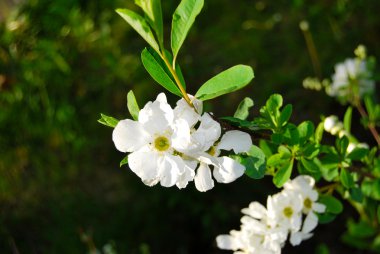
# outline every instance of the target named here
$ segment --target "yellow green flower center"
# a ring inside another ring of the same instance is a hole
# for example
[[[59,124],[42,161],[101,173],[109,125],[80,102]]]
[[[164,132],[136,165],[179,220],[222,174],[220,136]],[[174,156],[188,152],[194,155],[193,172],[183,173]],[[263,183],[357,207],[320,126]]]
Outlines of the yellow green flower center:
[[[213,146],[211,146],[209,150],[206,152],[212,156],[214,156],[216,153],[216,148]]]
[[[157,137],[154,141],[154,146],[156,150],[157,148],[157,150],[162,152],[168,150],[170,147],[170,143],[168,139],[169,138],[167,138],[163,136],[161,136]]]
[[[304,201],[304,207],[308,209],[311,209],[312,207],[312,201],[308,198],[307,197]]]
[[[285,216],[285,217],[290,218],[293,214],[293,209],[290,207],[285,207],[283,210],[283,212]]]

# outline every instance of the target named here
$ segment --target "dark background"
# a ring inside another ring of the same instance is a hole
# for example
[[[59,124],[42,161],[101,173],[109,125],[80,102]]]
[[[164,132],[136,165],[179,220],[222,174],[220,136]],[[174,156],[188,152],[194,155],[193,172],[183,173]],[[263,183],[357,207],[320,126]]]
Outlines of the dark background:
[[[152,80],[143,68],[139,58],[145,43],[113,10],[119,7],[127,7],[137,10],[132,1],[110,0],[89,1],[81,0],[55,0],[1,1],[0,9],[0,253],[85,253],[109,243],[115,247],[118,253],[228,253],[216,249],[215,237],[232,229],[239,229],[240,210],[253,201],[265,202],[266,195],[277,192],[270,177],[257,181],[243,177],[229,185],[217,184],[215,188],[205,194],[196,191],[193,182],[185,189],[146,186],[126,167],[118,168],[123,155],[116,150],[111,139],[112,130],[97,123],[100,112],[122,119],[130,117],[126,107],[126,94],[132,88],[141,106],[164,90]],[[298,123],[307,118],[317,123],[321,114],[342,114],[345,108],[323,93],[303,89],[301,81],[308,76],[315,76],[303,34],[299,27],[300,20],[308,20],[317,51],[323,77],[330,78],[336,63],[353,56],[353,50],[361,43],[367,46],[370,55],[380,56],[380,23],[379,16],[380,0],[359,1],[339,0],[306,1],[302,0],[256,1],[207,0],[181,51],[179,58],[189,91],[193,95],[200,85],[218,72],[240,63],[253,66],[256,76],[251,85],[241,91],[221,97],[205,106],[218,117],[231,115],[240,101],[247,95],[254,99],[256,105],[251,114],[256,116],[260,107],[271,94],[276,92],[283,94],[285,102],[294,104],[292,121]],[[295,248],[288,245],[282,253],[314,253],[323,244],[327,244],[331,253],[369,253],[346,246],[340,239],[348,217],[357,215],[347,205],[346,211],[331,224],[318,226],[314,237]],[[167,48],[172,15],[179,2],[164,0],[163,6]],[[371,138],[358,126],[353,128],[363,140],[371,144]],[[169,100],[174,104],[177,98],[170,95]]]

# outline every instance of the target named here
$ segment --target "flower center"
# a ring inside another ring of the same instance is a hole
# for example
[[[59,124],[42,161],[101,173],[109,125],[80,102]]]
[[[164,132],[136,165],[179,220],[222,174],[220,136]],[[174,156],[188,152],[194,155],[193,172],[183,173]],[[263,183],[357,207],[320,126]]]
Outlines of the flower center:
[[[306,198],[304,201],[304,207],[308,209],[311,209],[312,207],[312,200],[311,202],[310,198]]]
[[[211,146],[209,150],[206,152],[212,156],[214,156],[216,154],[216,150],[215,146]]]
[[[284,213],[285,217],[290,218],[293,214],[293,209],[290,207],[285,207],[283,210],[283,215]]]
[[[154,141],[154,146],[156,150],[157,148],[157,150],[162,152],[168,150],[170,146],[170,142],[169,142],[168,138],[167,138],[163,136],[161,136],[157,137]]]

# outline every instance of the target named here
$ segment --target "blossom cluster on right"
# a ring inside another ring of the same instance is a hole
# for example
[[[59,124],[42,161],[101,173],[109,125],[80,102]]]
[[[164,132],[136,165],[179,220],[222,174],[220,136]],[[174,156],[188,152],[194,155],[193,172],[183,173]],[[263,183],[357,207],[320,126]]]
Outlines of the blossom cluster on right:
[[[313,234],[312,232],[318,224],[318,218],[316,213],[323,213],[326,209],[325,205],[317,202],[319,194],[314,188],[315,180],[311,176],[301,175],[286,183],[282,191],[272,196],[267,197],[267,208],[257,202],[252,202],[249,207],[242,210],[243,216],[241,220],[241,227],[239,231],[233,229],[229,235],[219,235],[216,239],[217,245],[220,249],[231,250],[235,253],[260,254],[280,254],[282,248],[288,238],[293,246],[298,245],[304,240],[309,239]]]

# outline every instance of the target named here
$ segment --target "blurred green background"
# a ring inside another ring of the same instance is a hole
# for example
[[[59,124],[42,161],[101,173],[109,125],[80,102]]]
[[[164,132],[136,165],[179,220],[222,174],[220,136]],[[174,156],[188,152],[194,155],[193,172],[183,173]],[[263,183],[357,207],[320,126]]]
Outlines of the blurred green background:
[[[126,167],[118,168],[123,155],[114,148],[111,137],[112,130],[97,123],[100,112],[120,118],[129,118],[126,107],[126,95],[130,88],[134,90],[140,105],[154,99],[161,90],[143,69],[139,57],[145,43],[113,10],[118,7],[136,8],[131,0],[37,0],[21,1],[1,0],[0,5],[0,253],[83,253],[112,246],[119,253],[228,253],[216,249],[215,236],[239,228],[240,210],[254,200],[263,202],[268,194],[276,192],[269,177],[257,182],[244,177],[228,185],[218,184],[208,193],[198,193],[192,182],[184,191],[173,188],[147,187]],[[294,103],[294,123],[308,118],[317,123],[321,114],[342,113],[344,108],[323,94],[302,89],[302,79],[315,75],[303,34],[299,27],[300,21],[307,20],[318,53],[323,77],[330,77],[335,63],[353,55],[353,51],[359,43],[366,45],[371,55],[380,57],[380,0],[322,0],[317,1],[291,0],[276,1],[266,0],[207,0],[204,8],[182,49],[179,58],[190,93],[194,93],[203,82],[222,70],[239,63],[251,65],[254,69],[256,77],[250,86],[239,92],[219,98],[205,106],[219,117],[232,114],[241,99],[249,95],[257,104],[252,114],[257,114],[260,105],[274,92],[283,93],[286,103]],[[369,253],[343,244],[340,240],[348,216],[357,216],[350,208],[331,224],[318,226],[313,238],[296,248],[287,245],[283,253],[314,253],[319,248],[321,254],[334,253]],[[172,13],[178,4],[177,1],[163,1],[166,37],[168,43]],[[363,131],[362,140],[371,143]],[[322,244],[328,244],[330,252],[323,252],[326,248]],[[173,103],[178,99],[171,96],[169,100]]]

